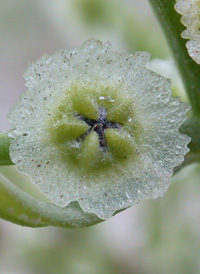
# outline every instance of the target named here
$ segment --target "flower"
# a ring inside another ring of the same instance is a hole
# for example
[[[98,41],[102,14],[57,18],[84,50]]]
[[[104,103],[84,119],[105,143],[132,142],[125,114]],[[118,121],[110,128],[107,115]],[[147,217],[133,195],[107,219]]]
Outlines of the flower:
[[[171,96],[170,81],[148,70],[145,66],[151,55],[145,52],[137,52],[133,55],[115,53],[112,49],[110,43],[103,44],[96,39],[86,40],[80,47],[60,51],[50,56],[45,55],[35,63],[31,63],[25,74],[26,84],[29,90],[22,95],[19,102],[11,112],[9,116],[12,127],[10,134],[13,139],[10,149],[10,153],[12,160],[17,166],[19,170],[29,174],[42,192],[48,196],[55,205],[65,207],[72,201],[78,201],[83,211],[93,213],[103,219],[110,217],[117,211],[131,206],[143,199],[154,199],[162,196],[166,191],[175,166],[179,165],[188,151],[187,144],[190,138],[178,132],[179,127],[185,119],[185,113],[189,107]]]
[[[186,44],[187,49],[189,54],[194,61],[198,64],[200,64],[200,0],[177,0],[177,2],[175,6],[176,11],[181,14],[183,15],[181,19],[181,21],[187,28],[186,30],[182,32],[182,37],[186,39],[190,39]]]

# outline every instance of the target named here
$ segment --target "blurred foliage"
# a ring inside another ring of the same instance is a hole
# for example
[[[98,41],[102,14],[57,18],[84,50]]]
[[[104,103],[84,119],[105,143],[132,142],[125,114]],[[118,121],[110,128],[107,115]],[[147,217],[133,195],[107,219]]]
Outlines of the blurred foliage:
[[[199,182],[200,172],[200,165],[193,165],[184,169],[173,178],[171,187],[165,197],[157,201],[147,201],[142,203],[136,208],[139,218],[137,222],[128,223],[124,217],[125,212],[120,214],[121,221],[117,222],[118,216],[107,222],[90,228],[78,230],[68,230],[52,228],[33,229],[21,228],[11,224],[13,231],[6,228],[8,224],[1,223],[1,231],[0,273],[17,270],[13,273],[27,274],[38,273],[58,274],[56,273],[79,274],[99,274],[103,273],[110,274],[132,273],[141,274],[167,274],[171,273],[182,274],[197,274],[200,268],[199,254],[200,252],[200,244],[199,201],[200,186]],[[134,218],[134,214],[135,210],[129,209],[128,218]],[[120,222],[125,222],[124,227],[124,231],[120,231]],[[5,258],[11,253],[13,259],[7,262]],[[114,234],[119,230],[117,235],[121,240],[115,238]],[[20,272],[20,269],[25,269],[25,272]],[[141,234],[138,234],[137,230],[141,230]]]
[[[147,21],[145,18],[140,16],[137,10],[137,1],[135,1],[135,6],[128,3],[124,3],[118,0],[74,0],[70,2],[74,7],[74,9],[79,16],[89,29],[96,31],[98,27],[101,31],[107,31],[102,28],[106,28],[119,34],[126,47],[126,51],[133,52],[139,50],[150,51],[152,54],[152,56],[165,57],[169,54],[167,46],[164,42],[164,38],[161,32],[159,34],[159,25],[154,24],[151,20]],[[158,38],[163,43],[161,48],[158,42]]]
[[[117,5],[118,5],[117,1],[111,0],[110,1],[104,0],[75,0],[72,2],[74,6],[75,5],[76,10],[79,11],[83,21],[85,21],[88,25],[89,28],[91,23],[92,24],[98,24],[101,28],[104,27],[110,27],[114,25],[115,25],[115,18],[117,10]]]
[[[122,213],[102,224],[86,229],[69,231],[57,228],[51,228],[31,229],[19,227],[10,223],[0,221],[0,274],[29,274],[42,273],[55,274],[59,273],[76,274],[119,274],[124,273],[129,274],[196,274],[200,272],[200,220],[199,216],[200,206],[200,165],[191,165],[181,171],[173,178],[171,186],[166,196],[161,200],[141,203],[137,206]],[[145,50],[151,52],[152,56],[165,58],[169,56],[169,51],[162,33],[145,0],[60,0],[56,1],[44,0],[39,1],[29,0],[2,0],[0,4],[0,34],[3,38],[0,43],[2,56],[1,66],[6,76],[1,79],[2,84],[0,94],[0,109],[2,110],[5,104],[9,105],[12,97],[8,103],[4,98],[10,94],[17,97],[22,88],[13,76],[24,70],[29,60],[34,60],[45,52],[50,53],[61,48],[81,42],[92,35],[105,41],[110,39],[115,48],[132,53],[136,50]],[[20,186],[23,191],[31,191],[33,196],[38,194],[35,189],[28,189],[25,184]],[[7,174],[12,179],[13,174]],[[13,86],[9,85],[13,80]]]

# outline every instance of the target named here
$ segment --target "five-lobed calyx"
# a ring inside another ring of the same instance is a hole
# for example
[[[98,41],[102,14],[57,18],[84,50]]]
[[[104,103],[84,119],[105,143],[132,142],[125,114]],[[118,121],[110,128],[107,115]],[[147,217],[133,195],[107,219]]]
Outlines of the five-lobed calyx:
[[[76,166],[78,173],[80,170],[85,172],[89,169],[96,169],[102,167],[107,167],[113,164],[113,162],[118,162],[127,160],[134,152],[134,138],[133,107],[130,98],[123,97],[118,91],[112,87],[100,87],[96,90],[91,90],[90,87],[79,89],[74,84],[71,89],[72,90],[67,91],[68,96],[65,99],[55,110],[54,118],[48,121],[48,126],[50,135],[53,142],[59,149],[64,161],[72,161],[75,168]]]
[[[28,91],[21,97],[19,102],[9,115],[12,126],[10,135],[13,139],[10,148],[10,153],[12,161],[17,164],[19,170],[28,174],[32,177],[33,181],[50,200],[59,207],[66,207],[72,202],[77,201],[84,212],[93,213],[102,219],[110,218],[115,212],[133,205],[142,199],[154,199],[162,196],[166,191],[175,166],[180,164],[188,150],[187,145],[189,138],[179,133],[178,129],[185,119],[188,107],[177,99],[171,96],[170,81],[146,69],[146,64],[150,57],[148,53],[138,52],[133,55],[121,54],[113,51],[110,43],[102,44],[99,40],[92,39],[75,48],[63,50],[50,56],[44,56],[35,63],[31,63],[25,75]]]

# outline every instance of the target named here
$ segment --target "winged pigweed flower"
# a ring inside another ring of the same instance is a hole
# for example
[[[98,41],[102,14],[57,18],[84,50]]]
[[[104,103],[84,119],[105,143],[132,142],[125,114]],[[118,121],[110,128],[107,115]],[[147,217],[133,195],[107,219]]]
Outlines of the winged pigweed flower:
[[[145,64],[151,56],[145,52],[137,52],[133,55],[115,53],[112,49],[110,43],[103,44],[95,39],[85,41],[82,46],[58,52],[50,56],[45,55],[35,63],[31,63],[25,74],[28,90],[21,98],[19,102],[11,112],[9,117],[12,127],[10,134],[13,139],[10,150],[12,160],[22,172],[28,173],[43,193],[49,197],[53,203],[61,207],[65,207],[72,201],[78,201],[83,211],[93,213],[104,219],[112,216],[114,212],[129,207],[143,199],[154,199],[162,196],[166,191],[175,166],[179,165],[188,151],[187,146],[189,138],[178,131],[179,127],[185,119],[185,114],[189,106],[171,96],[170,81],[147,69]]]
[[[190,39],[186,44],[188,51],[189,55],[199,64],[200,64],[200,0],[177,0],[177,5],[176,3],[175,8],[182,16],[181,21],[187,28],[183,33],[182,31],[182,36],[183,38]]]

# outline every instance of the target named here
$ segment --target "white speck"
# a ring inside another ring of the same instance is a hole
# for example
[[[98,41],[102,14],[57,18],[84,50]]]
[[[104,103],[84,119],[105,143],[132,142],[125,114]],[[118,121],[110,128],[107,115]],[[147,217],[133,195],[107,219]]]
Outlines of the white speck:
[[[100,100],[104,100],[110,102],[114,102],[115,101],[114,98],[113,100],[111,96],[100,96],[99,98]]]
[[[80,147],[80,143],[79,142],[75,142],[70,146],[74,148],[79,148]]]

